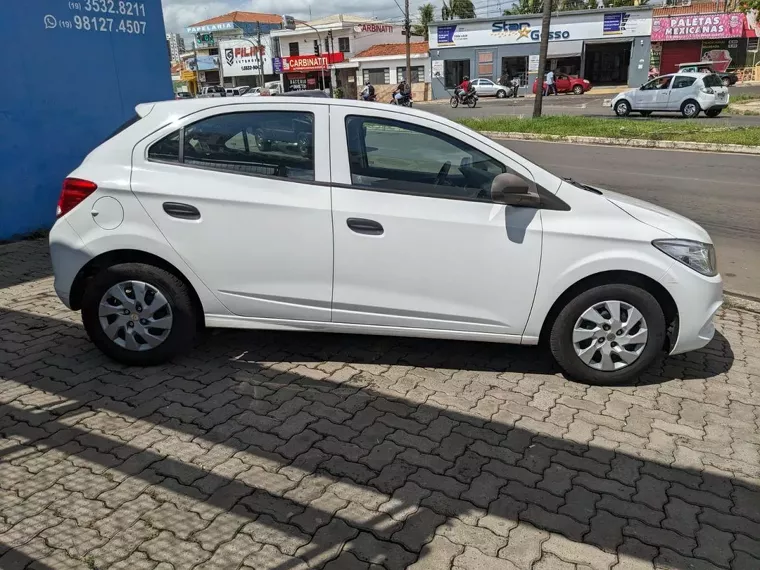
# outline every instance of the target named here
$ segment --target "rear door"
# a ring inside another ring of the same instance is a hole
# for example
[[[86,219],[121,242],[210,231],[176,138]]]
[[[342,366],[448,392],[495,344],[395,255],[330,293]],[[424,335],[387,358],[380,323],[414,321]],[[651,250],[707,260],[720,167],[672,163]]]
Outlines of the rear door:
[[[333,271],[331,206],[329,182],[329,147],[326,136],[315,146],[314,133],[328,132],[328,105],[311,105],[302,101],[292,100],[270,104],[246,103],[216,106],[178,120],[137,145],[133,153],[132,190],[175,250],[233,314],[245,317],[329,321]]]
[[[693,87],[697,77],[682,75],[676,75],[673,80],[669,93],[667,110],[672,111],[680,111],[683,102],[690,98],[693,98]]]
[[[331,109],[331,158],[335,260],[333,321],[403,329],[507,335],[519,338],[527,321],[537,281],[541,254],[541,214],[536,209],[507,207],[490,201],[490,185],[495,176],[507,170],[533,182],[532,171],[507,155],[432,118],[391,112],[376,108],[335,105]]]

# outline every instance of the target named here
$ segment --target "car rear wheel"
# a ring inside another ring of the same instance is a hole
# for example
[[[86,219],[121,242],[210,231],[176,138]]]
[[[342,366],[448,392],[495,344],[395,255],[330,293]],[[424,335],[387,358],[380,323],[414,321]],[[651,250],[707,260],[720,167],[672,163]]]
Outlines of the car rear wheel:
[[[84,293],[82,305],[82,318],[84,326],[93,343],[110,358],[128,365],[146,366],[162,363],[190,346],[197,331],[197,316],[190,290],[187,284],[168,271],[150,265],[138,263],[127,263],[113,266],[100,271],[88,284]]]
[[[662,351],[664,344],[666,329],[663,311],[656,299],[648,292],[638,287],[625,284],[609,284],[595,287],[578,295],[561,310],[551,329],[549,341],[551,350],[556,360],[569,377],[592,384],[607,385],[626,383],[634,380],[650,366]]]
[[[714,118],[720,115],[722,111],[722,109],[711,109],[705,112],[706,116],[710,118]]]
[[[581,95],[584,93],[584,89],[583,86],[579,85],[575,85],[572,90],[575,95]]]
[[[722,78],[722,85],[725,87],[729,87],[731,84],[730,78],[726,77]]]
[[[497,91],[496,96],[498,98],[506,98],[507,94],[506,91],[502,90],[498,90],[500,91]]]
[[[616,103],[614,109],[616,114],[621,117],[624,117],[629,115],[631,111],[631,107],[627,100],[621,100]]]
[[[699,114],[701,110],[699,105],[696,101],[692,100],[688,100],[683,103],[681,109],[682,115],[686,118],[696,118]]]

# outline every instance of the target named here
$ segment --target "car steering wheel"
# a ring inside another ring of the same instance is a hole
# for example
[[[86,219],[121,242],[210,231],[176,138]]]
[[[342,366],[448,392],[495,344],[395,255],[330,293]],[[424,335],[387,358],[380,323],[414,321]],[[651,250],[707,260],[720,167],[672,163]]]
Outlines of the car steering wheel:
[[[446,161],[442,166],[436,178],[436,183],[435,181],[436,186],[444,183],[449,173],[451,166],[451,161]]]

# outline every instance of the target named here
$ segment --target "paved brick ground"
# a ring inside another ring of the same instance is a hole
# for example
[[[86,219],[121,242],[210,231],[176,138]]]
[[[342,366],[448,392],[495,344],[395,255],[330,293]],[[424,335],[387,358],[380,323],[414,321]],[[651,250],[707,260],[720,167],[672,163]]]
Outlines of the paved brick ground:
[[[564,381],[542,351],[481,344],[344,336],[223,332],[213,333],[188,356],[169,366],[132,370],[107,361],[88,343],[77,316],[66,311],[52,294],[45,244],[29,242],[0,247],[0,568],[203,569],[397,569],[645,569],[760,568],[760,318],[728,309],[720,316],[718,338],[703,351],[668,360],[636,386],[616,389],[592,388]]]

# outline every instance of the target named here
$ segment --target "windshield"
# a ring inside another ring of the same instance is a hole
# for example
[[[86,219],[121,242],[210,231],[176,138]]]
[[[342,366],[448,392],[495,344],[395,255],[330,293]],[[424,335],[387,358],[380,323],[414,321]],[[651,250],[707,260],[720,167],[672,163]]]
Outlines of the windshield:
[[[703,77],[703,82],[705,87],[722,87],[722,80],[718,75],[714,74],[710,74]]]

